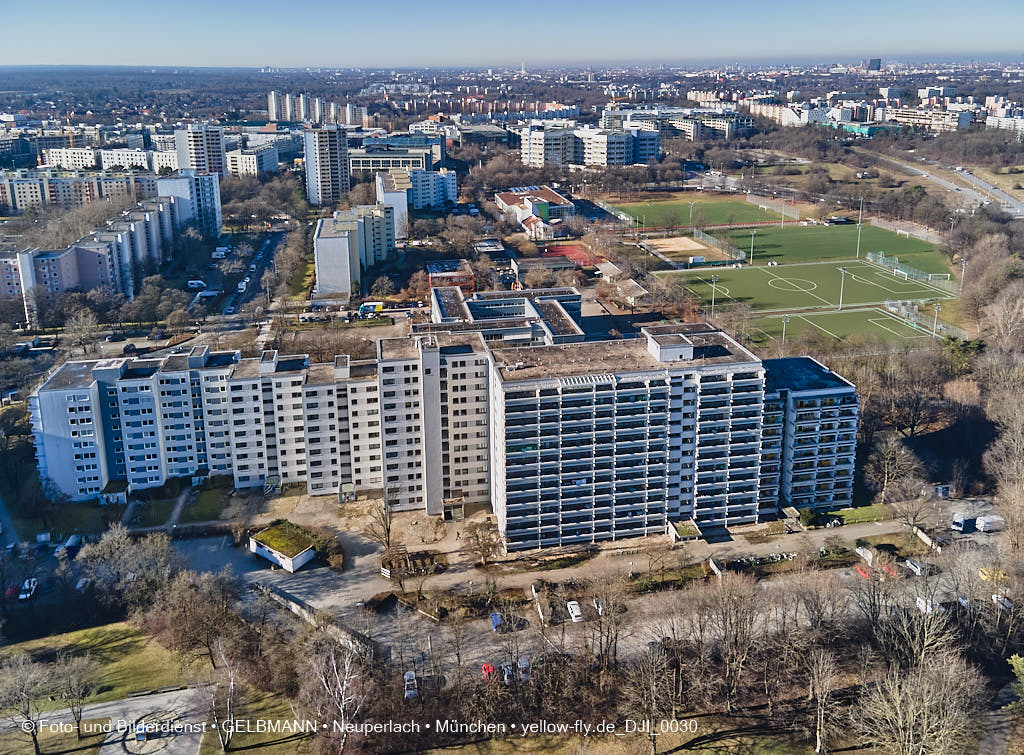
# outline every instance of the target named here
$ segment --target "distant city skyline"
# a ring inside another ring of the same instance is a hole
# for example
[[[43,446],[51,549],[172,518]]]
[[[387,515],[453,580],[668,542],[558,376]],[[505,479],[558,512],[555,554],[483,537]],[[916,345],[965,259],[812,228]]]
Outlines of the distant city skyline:
[[[503,6],[500,13],[466,0],[453,0],[442,7],[408,0],[392,0],[384,14],[370,7],[365,14],[348,4],[315,0],[296,5],[294,19],[279,4],[258,0],[246,4],[183,0],[160,11],[174,16],[164,28],[146,23],[146,7],[123,0],[107,0],[98,4],[54,0],[41,17],[39,7],[20,3],[6,9],[0,65],[97,65],[248,67],[492,67],[645,63],[698,64],[854,61],[870,57],[907,60],[980,59],[1022,60],[1019,30],[1024,23],[1024,6],[1011,0],[991,0],[970,13],[953,0],[905,0],[899,3],[865,0],[854,7],[799,0],[778,4],[737,0],[727,6],[687,4],[657,0],[636,7],[609,0],[567,5],[550,24],[527,9],[518,14],[515,6]]]

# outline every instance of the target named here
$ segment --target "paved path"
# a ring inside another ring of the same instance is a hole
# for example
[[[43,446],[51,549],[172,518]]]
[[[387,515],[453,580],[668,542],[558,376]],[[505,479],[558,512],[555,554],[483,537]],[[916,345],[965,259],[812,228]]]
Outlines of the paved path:
[[[161,720],[172,721],[188,728],[174,736],[161,751],[172,755],[198,753],[202,737],[201,726],[206,721],[200,691],[194,688],[129,698],[84,706],[83,720],[109,718],[115,728],[106,738],[99,752],[104,754],[125,753],[122,741],[125,737],[134,738],[133,725],[139,718],[157,715]],[[54,725],[73,722],[70,710],[64,709],[47,713],[40,723]],[[0,732],[10,731],[18,727],[10,719],[0,720]],[[121,731],[115,730],[120,725]]]
[[[1000,690],[993,701],[985,718],[984,733],[979,744],[978,755],[1003,755],[1007,752],[1009,738],[1013,731],[1016,720],[1016,713],[1007,709],[1007,705],[1013,702],[1017,698],[1011,686],[1007,685]]]
[[[175,504],[167,521],[164,526],[169,531],[178,523],[183,509],[186,504],[189,500],[193,493],[193,488],[185,488],[177,497]],[[194,492],[198,495],[198,491]]]

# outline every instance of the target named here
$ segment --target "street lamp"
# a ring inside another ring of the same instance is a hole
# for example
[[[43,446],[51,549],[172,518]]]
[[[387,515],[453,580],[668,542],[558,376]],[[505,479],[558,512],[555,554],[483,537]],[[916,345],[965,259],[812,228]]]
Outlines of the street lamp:
[[[754,237],[756,233],[756,229],[750,231],[751,239],[750,251],[749,262],[750,265],[753,265],[754,241]]]
[[[941,303],[935,303],[934,306],[933,333],[932,332],[933,339],[937,337],[937,324],[939,313],[941,310]]]
[[[848,271],[846,267],[840,267],[839,270],[841,274],[841,284],[838,308],[841,312],[843,304],[843,296],[845,280],[845,276]]]
[[[693,209],[696,202],[692,200],[689,204],[689,224],[692,230],[693,224]]]
[[[711,317],[714,317],[715,304],[716,296],[716,285],[719,280],[719,276],[713,274],[711,278],[712,292]]]
[[[959,290],[959,294],[962,295],[963,292],[964,282],[968,261],[966,257],[962,257],[961,262],[962,270],[961,274],[961,278]]]
[[[786,314],[781,317],[783,326],[782,335],[782,346],[784,346],[786,338],[786,331],[787,325],[790,319],[790,315]]]
[[[782,197],[781,202],[781,209],[780,228],[784,228],[785,212],[785,199],[786,198]]]

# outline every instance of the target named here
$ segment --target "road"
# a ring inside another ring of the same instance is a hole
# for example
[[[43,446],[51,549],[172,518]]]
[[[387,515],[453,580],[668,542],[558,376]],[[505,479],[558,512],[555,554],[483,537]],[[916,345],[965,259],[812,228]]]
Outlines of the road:
[[[982,194],[969,188],[962,187],[913,164],[872,153],[872,157],[896,167],[901,170],[926,179],[927,181],[948,191],[960,194],[970,204],[980,205],[989,202],[988,198]],[[952,169],[937,163],[921,160],[926,164],[932,164],[938,167]]]
[[[985,181],[969,171],[965,170],[961,174],[964,179],[984,190],[995,198],[1010,213],[1017,217],[1024,216],[1024,203],[1016,199],[998,187]]]

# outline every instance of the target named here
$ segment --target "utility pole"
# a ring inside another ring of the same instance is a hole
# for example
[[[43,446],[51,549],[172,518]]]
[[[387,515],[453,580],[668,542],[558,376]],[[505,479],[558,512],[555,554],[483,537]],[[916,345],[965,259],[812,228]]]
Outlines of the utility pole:
[[[784,196],[781,200],[781,209],[780,228],[784,228],[785,214],[785,199]]]
[[[689,223],[692,231],[693,225],[693,209],[696,202],[692,200],[689,204]]]
[[[716,296],[716,285],[720,278],[716,275],[712,275],[711,279],[712,289],[712,297],[711,312],[711,316],[714,317],[715,304]]]
[[[839,270],[841,274],[841,286],[840,290],[838,310],[841,311],[843,304],[843,296],[845,280],[845,276],[848,271],[846,267],[840,267]]]
[[[782,346],[784,347],[786,339],[786,331],[788,323],[790,319],[790,315],[782,315],[782,322],[783,326],[782,335]]]
[[[937,324],[939,313],[941,310],[941,304],[935,302],[934,307],[933,330],[932,335],[934,340],[937,336]]]
[[[754,243],[754,237],[756,233],[756,229],[750,231],[751,239],[750,251],[749,262],[750,265],[753,265]]]
[[[961,274],[961,279],[959,289],[959,294],[962,295],[964,286],[964,282],[968,261],[966,257],[962,257],[961,262],[962,271]]]

